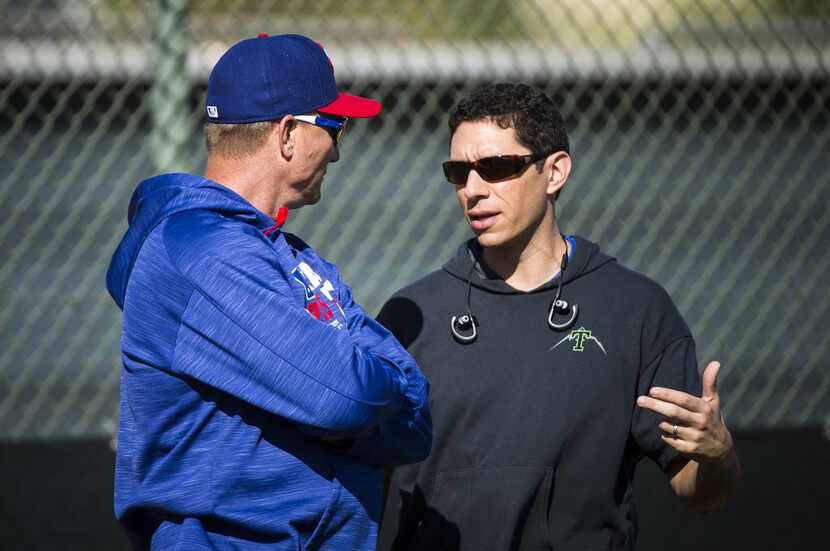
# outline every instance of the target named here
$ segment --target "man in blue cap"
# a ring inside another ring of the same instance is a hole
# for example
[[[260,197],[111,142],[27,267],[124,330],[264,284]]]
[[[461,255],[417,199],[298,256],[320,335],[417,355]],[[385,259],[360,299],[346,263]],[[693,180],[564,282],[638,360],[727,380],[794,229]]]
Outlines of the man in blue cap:
[[[338,144],[348,118],[374,117],[382,109],[377,101],[338,92],[331,63],[320,45],[299,35],[261,36],[234,44],[216,64],[208,82],[205,133],[208,157],[205,175],[165,174],[140,183],[129,206],[129,227],[112,260],[107,276],[108,289],[123,313],[121,403],[115,487],[115,509],[136,549],[375,549],[383,468],[426,458],[431,445],[431,423],[427,403],[427,384],[412,358],[391,335],[356,304],[334,265],[325,261],[298,237],[281,231],[289,210],[318,202],[327,164],[339,160]]]

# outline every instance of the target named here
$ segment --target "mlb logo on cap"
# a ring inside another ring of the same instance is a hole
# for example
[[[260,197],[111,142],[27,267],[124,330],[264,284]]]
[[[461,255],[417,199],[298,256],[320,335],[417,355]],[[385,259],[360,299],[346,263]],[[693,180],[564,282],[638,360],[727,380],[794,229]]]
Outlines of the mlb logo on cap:
[[[206,113],[211,122],[235,124],[277,120],[288,114],[298,115],[315,111],[342,117],[364,118],[377,116],[381,109],[380,103],[371,99],[342,93],[337,90],[332,63],[321,46],[316,42],[302,35],[281,35],[275,36],[259,35],[258,37],[244,40],[232,46],[216,63],[209,78],[206,102]]]

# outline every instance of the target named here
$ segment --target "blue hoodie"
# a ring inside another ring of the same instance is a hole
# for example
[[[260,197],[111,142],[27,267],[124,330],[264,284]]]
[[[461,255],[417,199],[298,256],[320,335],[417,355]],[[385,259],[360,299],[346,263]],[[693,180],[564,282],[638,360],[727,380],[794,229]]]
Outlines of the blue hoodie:
[[[387,330],[364,313],[335,268],[294,235],[274,230],[274,221],[229,189],[207,179],[187,174],[165,174],[140,183],[129,206],[129,227],[113,257],[107,276],[107,287],[123,313],[120,426],[115,481],[115,510],[136,546],[163,549],[374,549],[380,510],[382,467],[423,460],[431,446],[431,422],[427,402],[427,383],[412,358]]]

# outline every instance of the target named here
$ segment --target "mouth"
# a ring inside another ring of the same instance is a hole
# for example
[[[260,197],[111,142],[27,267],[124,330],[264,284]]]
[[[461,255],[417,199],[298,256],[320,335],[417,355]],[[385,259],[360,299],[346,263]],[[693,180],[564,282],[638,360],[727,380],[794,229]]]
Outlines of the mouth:
[[[482,231],[488,229],[494,225],[499,214],[497,211],[476,211],[475,210],[466,212],[469,219],[470,226],[476,231]]]

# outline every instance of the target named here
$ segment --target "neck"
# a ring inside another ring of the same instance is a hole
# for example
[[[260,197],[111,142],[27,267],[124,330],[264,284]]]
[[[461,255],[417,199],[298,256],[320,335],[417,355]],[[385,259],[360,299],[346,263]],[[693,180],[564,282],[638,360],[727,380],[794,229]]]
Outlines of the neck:
[[[283,206],[279,190],[271,182],[280,181],[273,173],[269,163],[259,161],[256,156],[244,157],[240,159],[231,159],[209,156],[205,170],[204,177],[221,184],[237,193],[260,211],[273,218],[277,216],[279,208]]]
[[[549,282],[560,269],[563,255],[567,254],[568,246],[561,234],[555,219],[551,212],[551,216],[546,216],[535,230],[529,236],[520,236],[511,242],[495,247],[487,247],[483,249],[482,257],[487,266],[503,278],[508,285],[521,291],[529,291]]]

